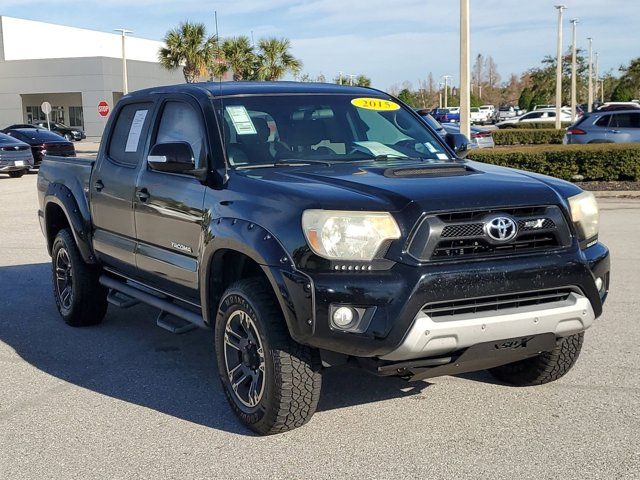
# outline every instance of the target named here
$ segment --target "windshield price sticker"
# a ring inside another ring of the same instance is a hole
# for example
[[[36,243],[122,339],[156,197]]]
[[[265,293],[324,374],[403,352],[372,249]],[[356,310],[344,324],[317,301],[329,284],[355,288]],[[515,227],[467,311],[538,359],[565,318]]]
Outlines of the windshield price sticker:
[[[354,144],[367,150],[372,154],[378,156],[382,156],[401,157],[405,155],[402,153],[383,144],[379,142],[373,141],[358,141]]]
[[[244,135],[257,134],[255,127],[245,107],[243,106],[227,106],[226,110],[231,120],[238,135]]]
[[[391,101],[378,98],[369,98],[363,97],[361,98],[356,98],[351,100],[352,105],[357,106],[355,107],[366,109],[380,111],[388,111],[399,110],[400,106],[396,103]]]

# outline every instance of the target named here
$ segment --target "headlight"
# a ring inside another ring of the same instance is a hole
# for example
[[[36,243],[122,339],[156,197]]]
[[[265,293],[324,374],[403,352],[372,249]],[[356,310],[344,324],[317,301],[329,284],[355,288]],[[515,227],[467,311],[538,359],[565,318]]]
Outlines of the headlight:
[[[327,259],[342,260],[371,261],[385,241],[400,238],[400,231],[393,217],[387,212],[358,212],[327,210],[305,210],[302,216],[302,227],[310,248],[318,255]]]
[[[572,218],[574,224],[578,233],[579,239],[582,241],[594,239],[597,237],[599,229],[599,211],[596,199],[592,193],[585,191],[568,199]]]

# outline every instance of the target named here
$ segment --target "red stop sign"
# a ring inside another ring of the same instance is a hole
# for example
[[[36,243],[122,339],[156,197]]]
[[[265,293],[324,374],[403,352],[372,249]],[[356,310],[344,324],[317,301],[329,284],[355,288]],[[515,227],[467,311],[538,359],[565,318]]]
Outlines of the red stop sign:
[[[109,114],[110,110],[109,108],[109,104],[105,101],[101,101],[98,105],[97,109],[100,116],[105,117]]]

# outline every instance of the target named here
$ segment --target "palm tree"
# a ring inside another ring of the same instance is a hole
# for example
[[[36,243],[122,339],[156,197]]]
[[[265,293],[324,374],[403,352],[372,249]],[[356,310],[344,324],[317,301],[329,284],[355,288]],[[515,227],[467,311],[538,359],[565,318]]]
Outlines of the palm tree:
[[[160,48],[158,55],[160,64],[169,71],[182,67],[186,83],[193,83],[206,74],[218,50],[218,41],[215,35],[207,37],[205,24],[185,22],[180,24],[178,28],[170,30],[164,37],[165,47]]]
[[[290,52],[291,45],[288,39],[267,38],[260,40],[259,44],[258,63],[259,66],[258,73],[259,78],[271,81],[279,80],[288,72],[296,74],[302,69],[302,62],[294,57]]]
[[[233,73],[233,80],[237,81],[242,80],[249,80],[256,79],[258,70],[257,59],[250,41],[247,36],[239,36],[226,39],[221,43],[219,54],[219,59],[211,68],[213,76],[220,77],[230,69]]]

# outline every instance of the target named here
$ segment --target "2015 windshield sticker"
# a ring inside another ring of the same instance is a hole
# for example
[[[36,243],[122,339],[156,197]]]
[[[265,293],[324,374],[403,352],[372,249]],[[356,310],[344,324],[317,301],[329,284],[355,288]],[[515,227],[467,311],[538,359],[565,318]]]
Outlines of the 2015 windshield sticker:
[[[380,111],[391,111],[400,109],[400,106],[396,103],[391,101],[378,98],[371,98],[364,97],[360,98],[351,99],[351,103],[356,107],[366,109]]]
[[[255,127],[245,107],[243,106],[227,106],[226,110],[238,135],[244,135],[257,134]]]

